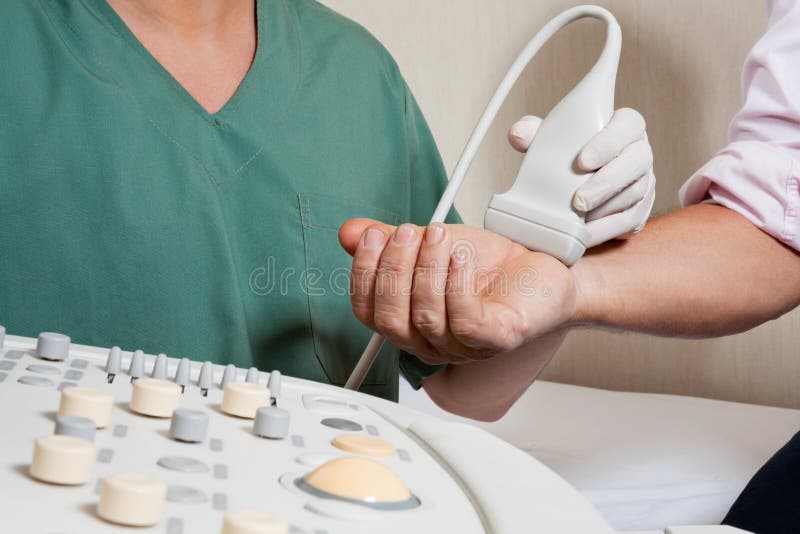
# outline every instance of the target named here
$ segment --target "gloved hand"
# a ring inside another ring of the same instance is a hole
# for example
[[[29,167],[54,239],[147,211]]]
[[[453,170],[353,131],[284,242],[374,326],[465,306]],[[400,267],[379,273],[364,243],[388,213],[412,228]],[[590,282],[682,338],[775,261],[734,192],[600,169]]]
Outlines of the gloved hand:
[[[582,170],[595,172],[576,192],[573,199],[573,205],[576,210],[586,212],[587,227],[590,233],[589,248],[612,239],[625,239],[640,231],[647,222],[655,198],[655,177],[653,171],[653,154],[647,138],[645,121],[637,111],[623,107],[614,113],[608,125],[591,140],[580,152],[577,163]],[[543,119],[527,115],[509,130],[509,141],[516,150],[525,153],[530,146]]]

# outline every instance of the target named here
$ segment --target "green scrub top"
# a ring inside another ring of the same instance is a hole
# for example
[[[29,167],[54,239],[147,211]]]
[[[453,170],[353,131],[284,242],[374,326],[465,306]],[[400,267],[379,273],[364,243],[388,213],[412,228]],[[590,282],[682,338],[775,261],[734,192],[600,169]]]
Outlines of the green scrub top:
[[[0,322],[12,333],[32,336],[43,330],[63,331],[76,343],[123,348],[264,369],[327,383],[343,385],[371,334],[351,313],[348,289],[350,258],[338,245],[337,228],[350,217],[369,217],[393,224],[408,221],[425,225],[447,180],[430,131],[391,57],[364,29],[311,0],[260,0],[257,5],[258,46],[253,65],[235,95],[218,113],[208,114],[141,45],[105,0],[4,0],[0,8]],[[363,391],[396,400],[400,366],[415,384],[432,369],[386,345]]]

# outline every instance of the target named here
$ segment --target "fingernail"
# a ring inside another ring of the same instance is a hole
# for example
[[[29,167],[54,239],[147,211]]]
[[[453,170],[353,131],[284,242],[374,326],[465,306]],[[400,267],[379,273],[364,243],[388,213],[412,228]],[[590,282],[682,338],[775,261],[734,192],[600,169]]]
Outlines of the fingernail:
[[[426,243],[433,245],[440,243],[444,235],[444,229],[440,226],[432,225],[434,226],[429,226],[426,230],[425,237]]]
[[[597,168],[598,153],[593,147],[584,148],[580,154],[581,163],[585,170],[592,170]]]
[[[525,139],[525,133],[522,128],[519,124],[515,124],[511,129],[511,136],[516,139],[522,141],[526,140]]]
[[[586,199],[585,199],[581,196],[576,195],[574,198],[573,204],[576,210],[581,211],[588,211],[587,208],[587,204]]]
[[[364,239],[364,244],[365,248],[370,249],[377,249],[381,247],[384,241],[384,234],[380,230],[374,229],[369,229],[366,233]]]
[[[404,224],[399,227],[396,231],[394,237],[394,243],[401,245],[407,245],[413,242],[416,236],[415,234],[414,227],[411,225]]]

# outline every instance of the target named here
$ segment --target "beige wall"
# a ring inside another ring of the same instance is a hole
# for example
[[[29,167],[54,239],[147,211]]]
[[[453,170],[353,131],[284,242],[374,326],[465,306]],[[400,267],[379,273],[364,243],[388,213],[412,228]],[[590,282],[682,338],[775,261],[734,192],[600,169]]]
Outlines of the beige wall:
[[[740,105],[740,75],[743,58],[764,29],[767,17],[761,0],[620,0],[596,2],[612,10],[622,25],[624,40],[618,83],[617,105],[638,108],[648,121],[650,138],[654,148],[658,182],[657,213],[676,208],[676,193],[683,180],[725,143],[727,123]],[[324,0],[327,4],[363,24],[393,52],[429,121],[448,169],[452,170],[471,129],[513,58],[537,29],[558,12],[579,2],[552,0]],[[800,407],[800,313],[796,313],[743,335],[712,341],[673,341],[638,335],[589,331],[573,333],[545,375],[547,379],[615,389],[681,393],[777,405]],[[529,113],[543,115],[577,81],[596,57],[604,35],[600,23],[585,20],[566,29],[543,49],[504,107],[479,156],[456,204],[468,223],[479,225],[492,193],[510,185],[522,159],[506,145],[505,130],[518,117]]]

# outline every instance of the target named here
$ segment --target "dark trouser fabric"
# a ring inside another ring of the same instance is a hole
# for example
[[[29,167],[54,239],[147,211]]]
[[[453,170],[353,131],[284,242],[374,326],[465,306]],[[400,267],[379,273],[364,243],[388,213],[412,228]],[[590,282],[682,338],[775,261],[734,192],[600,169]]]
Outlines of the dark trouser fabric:
[[[800,431],[758,471],[735,502],[723,521],[724,525],[732,526],[759,534],[792,534],[800,532]]]

